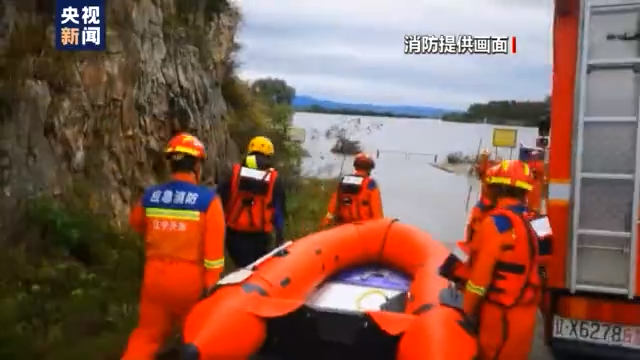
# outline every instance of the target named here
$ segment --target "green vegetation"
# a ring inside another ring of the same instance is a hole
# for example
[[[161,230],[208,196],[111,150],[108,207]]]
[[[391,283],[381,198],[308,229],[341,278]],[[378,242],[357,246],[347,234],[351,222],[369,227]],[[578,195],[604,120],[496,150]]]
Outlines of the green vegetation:
[[[318,230],[321,221],[327,212],[327,208],[331,195],[337,186],[337,179],[322,179],[308,178],[300,180],[295,188],[290,189],[290,194],[287,202],[288,210],[288,226],[286,230],[287,235],[287,239],[297,239]]]
[[[0,358],[10,360],[50,359],[54,360],[91,358],[97,360],[117,359],[128,333],[136,319],[136,305],[142,261],[140,240],[128,233],[115,230],[109,222],[110,218],[89,210],[82,194],[75,194],[64,201],[47,197],[34,199],[27,208],[24,220],[31,228],[18,245],[7,248],[1,253],[0,322]]]
[[[267,78],[254,81],[250,88],[263,99],[269,102],[280,104],[288,105],[290,106],[292,101],[296,94],[295,89],[287,84],[283,79]]]
[[[379,112],[367,110],[359,110],[346,108],[340,109],[331,109],[316,105],[305,107],[296,107],[295,110],[299,112],[308,112],[313,113],[332,114],[351,115],[358,116],[379,117],[402,118],[415,118],[413,119],[430,118],[426,116],[421,116],[404,114],[400,114],[389,112]]]
[[[548,113],[550,105],[550,97],[547,96],[544,101],[517,101],[513,100],[497,101],[492,101],[485,104],[474,104],[470,105],[467,111],[459,113],[450,113],[443,115],[443,120],[452,122],[475,123],[482,123],[486,121],[489,124],[515,126],[538,126],[540,122]]]

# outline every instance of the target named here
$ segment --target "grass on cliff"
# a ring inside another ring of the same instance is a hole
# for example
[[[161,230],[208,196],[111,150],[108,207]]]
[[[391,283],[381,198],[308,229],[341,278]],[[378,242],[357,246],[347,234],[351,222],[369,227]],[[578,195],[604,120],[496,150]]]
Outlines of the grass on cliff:
[[[309,178],[302,179],[297,187],[291,190],[287,200],[288,212],[286,235],[287,239],[297,239],[311,233],[319,230],[319,226],[322,219],[326,214],[329,200],[332,193],[336,188],[337,184],[337,180],[333,179],[322,179]]]
[[[0,252],[0,358],[4,360],[72,360],[76,359],[117,360],[136,320],[139,285],[143,266],[142,246],[138,236],[115,229],[109,225],[109,220],[76,203],[65,203],[49,198],[40,198],[32,201],[27,212],[27,223],[31,231],[36,233],[41,240],[36,244],[11,247]],[[289,195],[288,238],[296,238],[315,230],[325,212],[328,199],[335,185],[334,180],[302,180]]]

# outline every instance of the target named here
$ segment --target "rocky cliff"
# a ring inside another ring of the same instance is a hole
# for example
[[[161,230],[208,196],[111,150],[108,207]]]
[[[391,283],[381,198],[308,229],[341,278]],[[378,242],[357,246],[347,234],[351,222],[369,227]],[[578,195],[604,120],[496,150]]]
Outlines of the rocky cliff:
[[[0,188],[1,238],[7,235],[18,211],[28,198],[44,193],[62,197],[75,188],[84,188],[89,203],[104,210],[118,222],[123,221],[128,206],[142,188],[155,180],[165,170],[161,152],[169,136],[179,130],[193,131],[207,144],[209,159],[205,178],[212,179],[215,170],[237,157],[237,148],[229,138],[225,123],[227,108],[221,90],[221,80],[230,70],[227,65],[235,48],[234,37],[239,18],[238,12],[219,0],[108,0],[108,51],[99,53],[62,53],[52,48],[54,0],[8,0],[0,3]]]

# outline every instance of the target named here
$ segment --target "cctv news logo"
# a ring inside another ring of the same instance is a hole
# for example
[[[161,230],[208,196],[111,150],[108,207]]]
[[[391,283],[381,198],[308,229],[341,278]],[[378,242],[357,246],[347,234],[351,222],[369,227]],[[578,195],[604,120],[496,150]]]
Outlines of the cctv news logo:
[[[436,54],[443,55],[448,54],[465,55],[463,54],[502,55],[515,54],[517,41],[515,36],[496,37],[492,36],[450,35],[405,35],[404,40],[404,53],[412,55]]]

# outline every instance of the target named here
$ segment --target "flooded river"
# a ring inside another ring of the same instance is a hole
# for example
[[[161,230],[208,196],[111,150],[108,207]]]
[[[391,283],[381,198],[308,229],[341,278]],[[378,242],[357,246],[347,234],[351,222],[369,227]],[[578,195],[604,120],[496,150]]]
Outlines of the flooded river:
[[[428,232],[434,237],[450,245],[462,238],[467,210],[464,204],[471,188],[471,202],[478,197],[478,181],[443,171],[430,166],[436,154],[441,162],[449,153],[458,152],[475,155],[482,140],[482,146],[490,147],[494,126],[482,124],[459,124],[434,120],[360,117],[359,131],[352,123],[350,127],[353,139],[360,140],[365,151],[374,155],[380,150],[374,174],[381,187],[385,215],[416,226]],[[334,177],[339,175],[343,164],[342,157],[329,153],[336,140],[325,138],[325,132],[334,125],[346,125],[353,116],[301,113],[297,113],[293,124],[306,130],[305,148],[311,156],[305,160],[303,170],[307,176]],[[548,360],[553,359],[542,343],[542,330],[539,326],[530,360]],[[532,128],[518,128],[518,140],[528,145],[534,144],[537,130]],[[499,156],[508,158],[510,154],[506,148],[498,152]],[[351,171],[351,159],[344,163],[343,171]]]
[[[471,186],[471,202],[477,198],[478,183],[474,180],[437,169],[429,165],[437,155],[439,161],[443,161],[449,153],[458,152],[475,155],[482,139],[482,146],[491,147],[493,126],[482,124],[459,124],[434,120],[361,117],[360,131],[351,126],[353,138],[361,141],[364,150],[374,156],[380,151],[373,174],[381,186],[385,215],[398,218],[402,221],[419,227],[429,232],[436,238],[448,243],[461,239],[466,218],[465,202]],[[325,138],[325,131],[336,124],[344,124],[353,116],[301,113],[297,113],[294,120],[295,125],[306,129],[306,140],[304,146],[311,156],[304,161],[304,171],[308,176],[335,177],[341,172],[342,157],[329,153],[336,140]],[[518,140],[530,145],[534,144],[537,130],[533,128],[518,128]],[[509,149],[502,149],[498,152],[501,157],[509,157]],[[351,171],[351,161],[347,159],[343,171]]]

